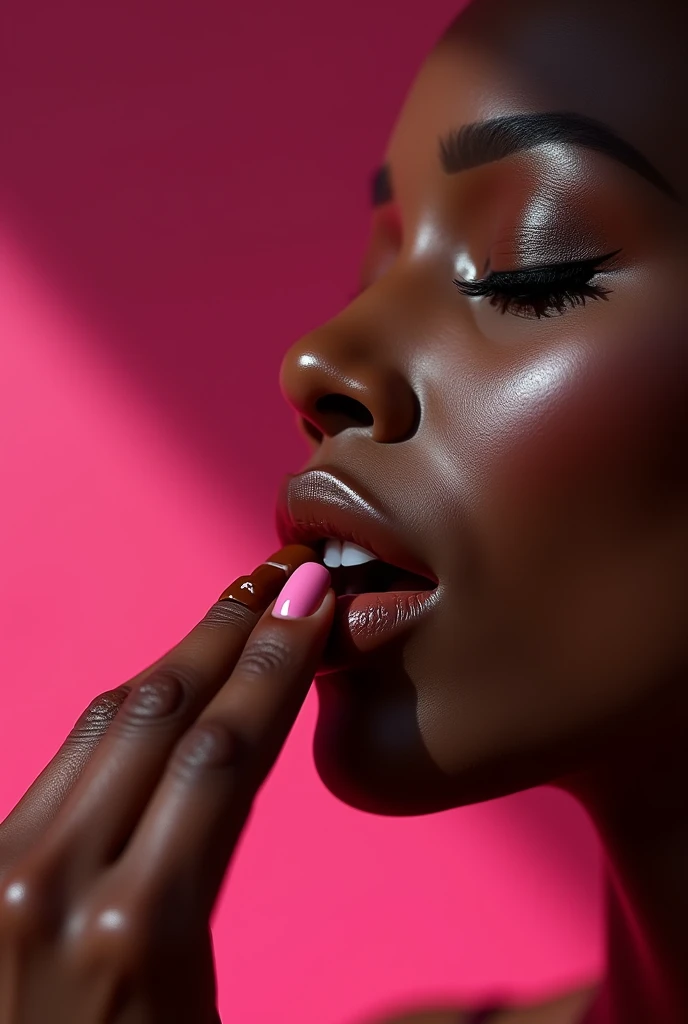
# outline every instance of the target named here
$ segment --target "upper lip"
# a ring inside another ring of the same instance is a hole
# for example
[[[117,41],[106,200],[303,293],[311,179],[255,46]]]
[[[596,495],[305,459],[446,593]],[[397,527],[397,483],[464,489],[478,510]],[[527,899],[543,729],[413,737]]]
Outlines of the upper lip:
[[[329,537],[350,541],[365,548],[381,560],[409,572],[426,577],[434,587],[438,580],[417,551],[416,542],[408,529],[402,532],[392,526],[389,516],[366,491],[341,472],[323,467],[285,476],[280,487],[276,512],[276,528],[282,544],[300,543],[309,545]]]

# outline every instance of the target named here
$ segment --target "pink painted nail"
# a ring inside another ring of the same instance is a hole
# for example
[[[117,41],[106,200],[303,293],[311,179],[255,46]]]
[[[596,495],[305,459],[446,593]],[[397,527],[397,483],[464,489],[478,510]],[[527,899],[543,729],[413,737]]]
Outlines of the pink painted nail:
[[[319,563],[310,561],[302,564],[293,572],[278,595],[272,614],[273,616],[291,618],[308,616],[316,611],[320,606],[331,584],[331,577],[327,568]]]

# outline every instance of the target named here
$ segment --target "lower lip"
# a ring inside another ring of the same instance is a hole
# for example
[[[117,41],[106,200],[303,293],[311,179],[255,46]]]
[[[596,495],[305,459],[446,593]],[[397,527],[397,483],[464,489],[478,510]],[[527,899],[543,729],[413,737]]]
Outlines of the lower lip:
[[[439,594],[439,587],[428,591],[396,591],[337,596],[334,623],[317,674],[326,674],[352,665],[363,655],[368,654],[404,634],[425,620],[437,603]]]

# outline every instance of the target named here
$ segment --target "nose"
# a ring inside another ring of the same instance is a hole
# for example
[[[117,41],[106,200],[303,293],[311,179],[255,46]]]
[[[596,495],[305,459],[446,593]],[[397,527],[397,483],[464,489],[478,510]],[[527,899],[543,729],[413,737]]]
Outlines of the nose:
[[[420,403],[406,372],[390,346],[386,346],[367,329],[345,322],[346,312],[305,336],[288,350],[282,362],[280,373],[280,385],[285,398],[300,416],[304,431],[317,442],[347,430],[362,430],[379,443],[394,443],[409,439],[417,430],[420,417]]]

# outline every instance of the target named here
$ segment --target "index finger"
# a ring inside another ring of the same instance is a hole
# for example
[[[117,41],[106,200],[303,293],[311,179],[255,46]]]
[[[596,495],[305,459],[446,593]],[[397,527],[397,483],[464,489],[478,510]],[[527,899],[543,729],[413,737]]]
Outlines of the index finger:
[[[229,680],[176,747],[165,774],[123,856],[121,869],[127,878],[169,908],[171,897],[182,898],[200,914],[210,914],[225,872],[257,792],[269,773],[302,705],[312,681],[333,620],[335,599],[328,570],[317,562],[294,573],[294,591],[306,581],[310,604],[292,609],[289,618],[278,617],[272,607],[267,610],[250,639]],[[276,602],[289,604],[294,592],[284,590]]]
[[[227,587],[199,623],[167,653],[132,679],[128,685],[135,687],[164,663],[173,663],[180,666],[187,662],[200,682],[227,678],[250,633],[269,604],[277,595],[289,576],[303,563],[317,559],[313,549],[305,545],[291,544],[282,548],[259,565],[250,576],[240,576]]]
[[[80,729],[92,730],[88,717],[81,716],[65,742],[2,825],[2,838],[15,851],[29,850],[51,825],[51,837],[57,850],[67,848],[76,835],[80,836],[69,856],[73,871],[87,863],[94,868],[126,840],[165,768],[166,760],[175,743],[229,676],[259,618],[291,573],[300,565],[315,558],[313,550],[303,545],[290,545],[273,554],[249,576],[241,576],[226,589],[198,624],[166,654],[128,681],[130,692],[95,743],[83,744]],[[165,704],[176,684],[186,690],[175,714],[165,714]]]

